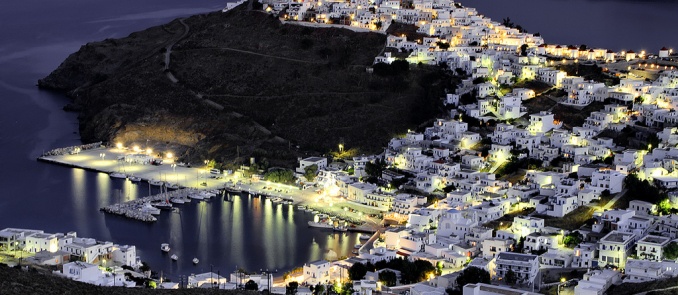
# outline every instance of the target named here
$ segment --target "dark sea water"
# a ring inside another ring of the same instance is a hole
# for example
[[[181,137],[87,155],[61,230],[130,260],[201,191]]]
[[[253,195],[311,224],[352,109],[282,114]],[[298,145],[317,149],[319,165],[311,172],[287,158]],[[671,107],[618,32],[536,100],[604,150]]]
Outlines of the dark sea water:
[[[589,47],[611,49],[615,51],[628,50],[652,52],[656,54],[662,46],[678,50],[678,27],[674,21],[678,12],[678,1],[674,0],[460,0],[463,5],[476,8],[478,12],[499,22],[508,17],[517,25],[521,26],[531,33],[540,32],[546,43],[570,45],[585,44]]]
[[[326,250],[331,249],[340,255],[348,255],[357,241],[357,234],[335,234],[326,231],[308,229],[307,224],[313,215],[285,205],[274,205],[267,200],[245,196],[235,197],[231,203],[219,199],[206,203],[194,202],[181,206],[181,213],[162,212],[157,223],[147,224],[107,215],[98,211],[99,207],[125,199],[132,199],[149,195],[148,187],[112,179],[104,174],[41,163],[34,160],[46,149],[79,144],[76,114],[63,112],[62,108],[69,100],[62,95],[36,89],[35,82],[53,70],[70,54],[89,41],[123,37],[134,31],[164,23],[178,17],[221,9],[226,2],[207,0],[146,0],[142,1],[62,0],[58,1],[4,0],[0,6],[0,17],[3,27],[0,31],[0,193],[0,228],[10,227],[40,229],[50,232],[77,231],[80,236],[136,245],[140,256],[153,268],[175,279],[182,275],[210,270],[210,265],[224,273],[235,270],[236,266],[251,270],[266,269],[284,271],[309,261],[323,259]],[[169,242],[180,261],[173,262],[159,250],[162,242]],[[190,261],[197,256],[202,262],[195,267]]]
[[[42,229],[48,232],[76,231],[82,236],[137,246],[142,259],[171,278],[209,270],[212,265],[223,273],[234,270],[236,266],[251,270],[267,269],[283,271],[323,257],[326,250],[331,249],[341,256],[349,253],[358,239],[355,235],[334,234],[325,231],[308,229],[306,223],[313,216],[284,205],[273,205],[268,201],[246,196],[238,196],[231,202],[216,200],[206,203],[193,203],[182,206],[181,213],[163,212],[155,224],[145,224],[103,214],[97,208],[125,198],[136,198],[149,194],[148,187],[110,179],[108,175],[41,163],[35,160],[42,152],[53,148],[79,144],[76,114],[63,112],[62,108],[69,100],[62,95],[37,89],[34,83],[54,69],[71,53],[87,42],[127,36],[131,32],[167,22],[178,17],[221,9],[226,2],[209,0],[146,0],[142,1],[64,0],[55,1],[33,0],[2,0],[0,8],[0,131],[0,228],[10,227]],[[616,49],[650,49],[663,46],[678,47],[678,28],[669,17],[677,12],[676,2],[555,0],[476,0],[462,3],[468,6],[477,6],[480,12],[497,19],[508,16],[532,32],[540,31],[548,42],[573,43]],[[162,242],[169,242],[180,258],[175,264],[158,250]],[[189,262],[195,256],[202,261],[197,267]]]

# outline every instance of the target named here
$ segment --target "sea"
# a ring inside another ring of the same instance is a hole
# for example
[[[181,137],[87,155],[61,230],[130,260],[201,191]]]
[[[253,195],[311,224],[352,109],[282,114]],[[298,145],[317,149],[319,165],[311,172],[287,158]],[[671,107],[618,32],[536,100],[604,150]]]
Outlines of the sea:
[[[0,9],[3,28],[0,32],[0,178],[0,227],[39,229],[52,233],[75,231],[80,236],[136,246],[138,254],[153,269],[176,281],[187,275],[209,271],[228,273],[238,268],[254,271],[284,272],[307,262],[326,258],[328,254],[339,256],[349,255],[358,240],[357,234],[331,232],[307,227],[307,222],[313,218],[311,214],[286,205],[274,205],[268,200],[245,195],[234,196],[230,201],[217,200],[183,205],[178,213],[163,212],[155,223],[149,224],[108,215],[98,211],[104,205],[157,193],[144,184],[139,185],[112,179],[105,174],[54,165],[35,161],[42,152],[55,148],[80,144],[77,115],[61,110],[70,100],[62,94],[37,89],[36,81],[49,74],[69,55],[88,42],[124,37],[135,31],[168,22],[179,17],[219,10],[226,5],[225,1],[203,0],[119,0],[115,1],[93,0],[3,0]],[[540,32],[548,43],[582,44],[613,49],[656,50],[663,46],[678,48],[678,26],[673,25],[672,15],[678,11],[677,1],[577,0],[475,0],[461,3],[467,6],[477,7],[480,13],[499,20],[508,17],[531,32]],[[174,262],[160,250],[160,243],[169,243],[179,260]],[[194,257],[201,259],[197,266],[190,263]]]

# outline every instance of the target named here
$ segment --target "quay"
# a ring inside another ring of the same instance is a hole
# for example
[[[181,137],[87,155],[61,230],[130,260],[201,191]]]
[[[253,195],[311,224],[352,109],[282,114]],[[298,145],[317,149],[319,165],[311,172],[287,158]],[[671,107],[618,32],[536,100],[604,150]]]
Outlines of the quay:
[[[141,152],[117,147],[104,147],[100,142],[86,145],[62,148],[43,153],[37,160],[43,162],[108,174],[116,172],[140,178],[143,182],[158,181],[176,185],[182,189],[168,192],[172,194],[187,194],[201,190],[224,190],[228,193],[240,193],[271,198],[279,198],[296,206],[301,205],[311,209],[358,225],[349,229],[351,231],[373,233],[382,228],[380,219],[367,216],[357,211],[352,212],[345,209],[352,205],[338,200],[329,200],[321,198],[314,188],[302,189],[298,187],[264,181],[257,181],[240,177],[235,173],[230,175],[212,174],[206,166],[198,167],[178,164],[172,159],[165,159],[162,165],[155,165],[147,163],[125,161],[126,157]],[[115,204],[101,208],[101,211],[147,222],[152,222],[157,219],[149,214],[142,214],[136,207],[144,203],[165,199],[164,195],[160,194],[139,199],[129,203]],[[119,179],[124,182],[129,179]],[[214,178],[219,175],[221,179]]]

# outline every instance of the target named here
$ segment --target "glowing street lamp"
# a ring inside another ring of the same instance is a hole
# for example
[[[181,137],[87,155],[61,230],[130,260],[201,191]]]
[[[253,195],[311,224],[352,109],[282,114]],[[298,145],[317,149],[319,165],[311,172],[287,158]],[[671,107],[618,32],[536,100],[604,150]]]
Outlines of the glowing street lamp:
[[[140,150],[139,146],[137,145],[136,144],[133,148],[134,153],[135,152],[139,152]]]
[[[172,159],[173,158],[173,154],[170,152],[169,151],[166,155],[167,160],[168,159]]]
[[[123,147],[122,143],[117,142],[119,143],[116,144],[116,148],[118,149],[122,149]]]
[[[343,153],[344,145],[342,144],[340,144],[338,145],[340,153]]]

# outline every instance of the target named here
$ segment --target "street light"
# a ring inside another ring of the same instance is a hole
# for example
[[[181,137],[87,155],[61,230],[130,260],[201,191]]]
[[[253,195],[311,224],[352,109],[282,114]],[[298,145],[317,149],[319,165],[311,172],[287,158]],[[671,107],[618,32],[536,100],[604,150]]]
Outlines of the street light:
[[[343,144],[339,144],[338,146],[339,148],[339,152],[342,153],[343,153],[344,145]]]

